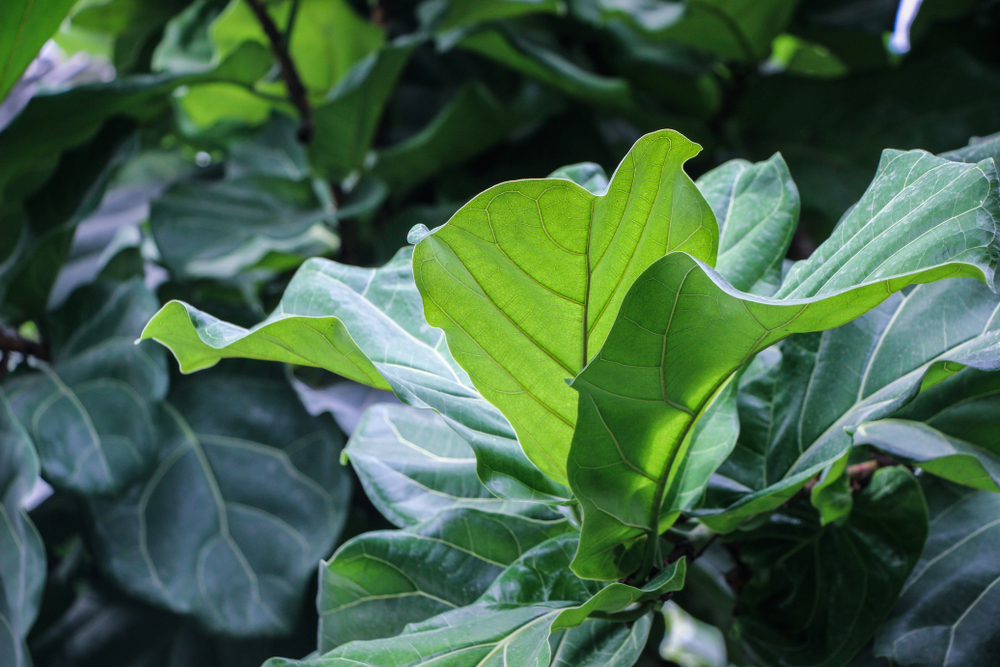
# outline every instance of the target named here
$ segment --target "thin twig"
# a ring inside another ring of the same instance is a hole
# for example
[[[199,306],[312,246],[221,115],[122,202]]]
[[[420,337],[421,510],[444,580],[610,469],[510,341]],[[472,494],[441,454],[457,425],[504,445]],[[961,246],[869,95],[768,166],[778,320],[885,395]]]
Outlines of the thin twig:
[[[268,38],[270,42],[272,51],[279,62],[281,75],[287,89],[290,101],[298,110],[300,117],[300,123],[297,135],[299,142],[308,143],[312,137],[314,129],[312,112],[307,93],[288,50],[288,42],[279,30],[268,12],[262,0],[246,0]]]

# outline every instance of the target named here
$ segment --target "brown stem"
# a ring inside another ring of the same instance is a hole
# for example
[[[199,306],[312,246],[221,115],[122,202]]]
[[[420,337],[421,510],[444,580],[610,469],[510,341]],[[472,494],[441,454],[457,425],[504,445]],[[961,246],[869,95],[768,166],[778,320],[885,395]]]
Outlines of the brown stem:
[[[15,333],[0,329],[0,349],[4,362],[8,359],[9,352],[16,352],[26,356],[32,356],[45,361],[49,361],[50,359],[48,351],[44,345],[25,338]],[[6,363],[4,363],[4,369],[6,369]]]
[[[308,100],[307,92],[300,78],[294,63],[288,51],[288,45],[290,38],[286,40],[279,30],[265,7],[263,0],[246,0],[268,38],[270,43],[272,52],[279,62],[281,75],[287,89],[290,101],[298,110],[300,117],[300,123],[297,135],[298,140],[303,143],[308,143],[313,136],[314,126],[311,106]]]

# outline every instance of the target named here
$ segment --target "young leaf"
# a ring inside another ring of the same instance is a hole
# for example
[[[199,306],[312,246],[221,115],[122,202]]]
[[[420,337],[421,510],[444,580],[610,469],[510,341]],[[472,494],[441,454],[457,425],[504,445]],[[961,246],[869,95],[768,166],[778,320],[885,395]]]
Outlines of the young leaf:
[[[307,580],[313,575],[316,562],[330,552],[346,517],[343,510],[350,495],[350,481],[337,460],[339,446],[330,431],[307,414],[280,371],[274,378],[241,372],[216,372],[175,382],[159,417],[161,448],[157,467],[149,478],[133,485],[119,500],[89,499],[94,522],[90,538],[98,565],[130,594],[181,614],[192,615],[207,629],[235,637],[287,634],[298,615]]]
[[[11,409],[36,445],[48,482],[87,495],[117,495],[149,471],[157,457],[158,443],[154,420],[157,403],[165,397],[168,380],[166,361],[157,347],[136,346],[133,341],[144,323],[158,308],[155,296],[138,279],[113,287],[94,285],[76,292],[57,317],[65,328],[72,330],[72,335],[54,350],[55,363],[42,365],[42,372],[24,374],[4,384]],[[91,310],[83,320],[73,311],[87,307]]]
[[[4,19],[0,24],[0,101],[1,103],[49,38],[58,30],[60,24],[75,4],[74,0],[12,0],[4,6]]]
[[[696,181],[696,185],[712,207],[720,230],[719,253],[715,268],[735,289],[763,296],[771,296],[781,284],[781,267],[798,222],[800,204],[797,190],[781,154],[775,154],[769,160],[753,164],[744,160],[732,160],[707,173]]]
[[[580,411],[568,463],[569,482],[585,512],[579,551],[573,566],[578,575],[600,579],[616,579],[653,564],[658,536],[674,519],[676,508],[661,506],[690,444],[688,432],[731,375],[760,351],[791,334],[833,328],[859,316],[908,285],[953,276],[974,276],[991,285],[998,255],[996,223],[1000,218],[994,166],[987,162],[973,166],[949,162],[922,152],[886,151],[878,174],[860,204],[847,216],[830,241],[793,269],[774,300],[738,293],[708,267],[683,253],[672,253],[656,262],[632,285],[603,348],[572,385],[581,394]]]
[[[320,615],[320,652],[324,653],[350,641],[378,639],[397,635],[408,625],[475,602],[507,567],[534,546],[570,529],[566,521],[538,521],[521,517],[468,509],[447,510],[428,520],[405,530],[372,532],[356,537],[340,548],[320,569],[320,589],[317,604]]]
[[[528,458],[552,479],[565,482],[565,461],[576,418],[576,395],[564,382],[577,374],[604,342],[627,288],[648,265],[671,250],[684,250],[713,264],[719,239],[711,210],[681,167],[699,148],[674,131],[660,131],[641,138],[623,161],[603,196],[597,196],[564,179],[519,180],[494,186],[468,203],[445,225],[419,241],[414,252],[414,276],[422,295],[428,323],[443,328],[453,355],[471,377],[478,390],[508,418]]]
[[[773,351],[770,366],[740,387],[741,437],[730,459],[723,464],[710,491],[710,507],[729,507],[719,515],[702,517],[717,530],[730,531],[748,516],[775,508],[789,498],[806,480],[844,455],[852,441],[845,431],[867,421],[890,416],[914,397],[922,388],[938,383],[967,364],[980,369],[1000,370],[1000,299],[978,281],[963,279],[917,286],[904,294],[894,295],[874,311],[838,329],[823,333],[795,336],[782,343],[781,352]]]
[[[517,500],[560,502],[569,492],[548,479],[524,456],[504,415],[481,397],[451,356],[441,332],[431,328],[423,317],[419,294],[412,278],[411,249],[405,248],[380,270],[352,267],[321,259],[308,260],[296,273],[276,311],[265,321],[249,330],[225,323],[180,302],[167,303],[148,324],[141,337],[154,339],[172,349],[184,373],[206,368],[229,356],[279,361],[319,367],[376,388],[393,390],[400,399],[414,407],[435,409],[476,451],[479,477],[497,496]]]
[[[0,662],[11,667],[28,667],[32,664],[24,642],[38,612],[46,572],[45,549],[40,536],[22,508],[22,501],[38,478],[39,464],[30,439],[11,412],[2,390],[0,390],[0,508],[3,518],[0,530]]]
[[[739,535],[739,556],[755,574],[741,592],[735,632],[759,663],[784,667],[841,667],[868,641],[894,602],[922,552],[927,535],[927,507],[916,479],[902,467],[877,470],[868,487],[856,496],[854,508],[843,527],[832,525],[821,527],[814,509],[803,500],[775,513],[763,526]]]
[[[555,517],[543,504],[504,500],[496,497],[481,483],[476,473],[476,460],[473,450],[441,417],[432,412],[399,405],[377,404],[367,410],[348,442],[343,457],[350,460],[369,499],[384,516],[398,526],[405,527],[421,522],[444,510],[466,508],[489,512],[524,515],[542,519]]]
[[[968,369],[922,393],[893,418],[862,424],[854,434],[854,445],[872,445],[893,456],[910,462],[933,474],[959,484],[983,490],[1000,492],[1000,441],[997,436],[996,419],[1000,405],[1000,374]]]
[[[931,528],[923,554],[884,623],[879,628],[875,637],[874,654],[890,659],[892,663],[917,667],[949,667],[993,664],[1000,656],[993,630],[998,599],[995,585],[1000,575],[1000,564],[995,557],[1000,545],[1000,495],[956,486],[931,478],[923,483],[930,511]]]

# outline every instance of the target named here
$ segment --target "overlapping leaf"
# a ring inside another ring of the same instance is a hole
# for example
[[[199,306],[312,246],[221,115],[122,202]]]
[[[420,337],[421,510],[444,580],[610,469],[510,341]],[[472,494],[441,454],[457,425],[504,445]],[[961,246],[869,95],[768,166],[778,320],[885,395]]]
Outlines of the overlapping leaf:
[[[277,659],[267,664],[271,667],[294,664],[334,667],[359,664],[381,667],[408,667],[436,663],[446,663],[455,667],[477,667],[511,665],[530,667],[548,667],[552,658],[551,633],[572,629],[590,622],[586,617],[593,612],[617,612],[634,602],[655,599],[682,586],[684,574],[683,561],[674,564],[642,589],[616,584],[603,588],[597,583],[579,579],[568,572],[567,566],[576,542],[576,534],[567,534],[539,544],[505,569],[475,602],[408,626],[402,634],[385,640],[351,642],[321,656],[299,663]],[[643,645],[646,637],[634,637],[629,633],[615,633],[619,651],[637,653],[634,647]],[[593,627],[585,634],[576,634],[577,641],[585,640],[586,635],[607,630]],[[643,636],[648,630],[648,620],[640,626]]]
[[[803,500],[774,513],[761,527],[739,534],[739,555],[754,574],[741,593],[735,632],[759,663],[778,666],[841,667],[868,641],[893,604],[920,555],[927,537],[927,508],[917,480],[903,467],[878,470],[865,490],[857,495],[854,509],[844,526],[821,526],[815,511]]]
[[[583,576],[612,580],[628,574],[642,565],[647,570],[656,556],[656,535],[673,521],[672,507],[661,507],[690,443],[689,433],[698,418],[730,376],[756,353],[791,334],[833,328],[852,320],[910,284],[963,275],[976,277],[991,285],[998,258],[996,172],[990,161],[971,166],[949,162],[922,152],[886,151],[878,174],[862,201],[848,214],[830,241],[791,271],[774,300],[738,293],[709,268],[683,253],[672,253],[652,265],[630,289],[606,344],[573,384],[583,395],[568,466],[569,482],[585,511],[580,548],[573,569]],[[829,461],[807,458],[797,464],[800,476],[813,475]]]
[[[854,435],[854,443],[873,445],[891,455],[913,463],[927,471],[956,483],[988,491],[1000,492],[1000,433],[997,428],[996,419],[1000,405],[1000,374],[968,369],[923,392],[912,402],[891,418],[860,425]]]
[[[154,420],[157,405],[167,392],[167,368],[161,349],[133,344],[145,321],[157,310],[157,301],[138,279],[116,286],[96,284],[77,292],[62,309],[59,325],[73,333],[55,351],[55,363],[43,366],[42,371],[23,374],[4,385],[12,410],[37,447],[47,479],[55,485],[85,494],[116,495],[148,472],[157,458],[158,442]]]
[[[476,451],[480,479],[498,496],[518,500],[558,500],[565,497],[566,490],[551,482],[526,459],[503,415],[480,396],[449,353],[443,334],[427,325],[412,274],[410,249],[402,249],[392,261],[380,269],[362,269],[319,259],[308,260],[297,272],[279,306],[269,319],[250,330],[225,323],[180,302],[170,302],[150,321],[142,337],[156,339],[171,348],[185,373],[213,365],[221,358],[233,356],[266,359],[320,367],[370,386],[392,390],[407,404],[436,410]]]
[[[89,500],[94,522],[90,539],[99,565],[126,591],[155,604],[194,617],[211,631],[240,636],[287,634],[296,619],[304,590],[317,562],[331,550],[343,524],[351,483],[337,460],[339,445],[329,429],[307,415],[280,371],[270,377],[250,373],[218,371],[174,383],[167,403],[157,415],[161,446],[156,468],[148,478],[133,484],[119,500]]]
[[[849,324],[826,333],[797,336],[787,339],[758,374],[747,378],[740,390],[741,437],[730,459],[721,467],[714,481],[709,507],[730,507],[729,512],[705,519],[720,529],[730,529],[747,516],[776,507],[798,489],[808,477],[842,457],[852,443],[846,431],[866,421],[888,417],[913,398],[921,388],[940,382],[965,365],[988,370],[1000,369],[1000,299],[978,281],[963,279],[918,286],[903,294],[894,295],[878,308]]]
[[[554,518],[550,510],[538,503],[512,501],[496,498],[480,481],[476,472],[476,460],[473,450],[442,418],[432,412],[399,405],[377,404],[366,411],[349,441],[344,453],[357,473],[368,497],[380,512],[397,526],[404,527],[426,520],[441,511],[463,507],[482,511],[524,515],[539,518]]]
[[[32,664],[24,642],[38,612],[46,570],[44,545],[37,531],[22,509],[22,501],[38,478],[39,464],[30,439],[11,412],[3,392],[0,390],[0,661],[11,667],[28,667]]]
[[[56,32],[60,24],[74,6],[73,0],[13,0],[4,7],[4,19],[0,24],[0,102],[3,100],[48,39]]]
[[[625,158],[602,197],[565,180],[546,179],[508,182],[489,189],[461,208],[449,222],[419,242],[414,252],[414,271],[429,323],[444,329],[453,355],[469,374],[478,390],[508,418],[528,458],[554,480],[565,481],[565,460],[576,419],[576,396],[564,382],[578,373],[604,342],[627,288],[646,267],[669,251],[682,250],[714,264],[718,239],[712,212],[681,167],[699,148],[673,131],[660,131],[640,139]]]
[[[348,542],[321,568],[318,607],[320,615],[320,652],[326,652],[350,641],[392,637],[402,632],[405,626],[475,602],[507,567],[534,546],[570,529],[566,521],[543,521],[470,509],[445,510],[436,516],[405,530],[366,533]]]
[[[911,576],[906,582],[898,601],[876,634],[873,654],[889,659],[892,663],[917,667],[957,667],[961,665],[992,664],[1000,655],[994,631],[996,608],[1000,602],[996,585],[1000,577],[1000,570],[995,555],[1000,544],[1000,494],[972,490],[930,478],[923,485],[930,511],[930,531],[925,549]]]

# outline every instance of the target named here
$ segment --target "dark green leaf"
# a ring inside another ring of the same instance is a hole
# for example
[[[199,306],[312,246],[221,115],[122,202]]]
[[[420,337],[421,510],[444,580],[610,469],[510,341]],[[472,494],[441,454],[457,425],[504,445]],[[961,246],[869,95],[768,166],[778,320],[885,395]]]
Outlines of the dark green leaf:
[[[868,487],[857,495],[852,513],[842,527],[831,525],[822,528],[814,509],[802,500],[774,513],[761,527],[738,535],[739,556],[751,569],[754,575],[742,591],[735,632],[759,663],[778,666],[842,667],[867,643],[894,602],[919,557],[927,537],[927,507],[917,481],[902,467],[877,470]]]
[[[995,556],[1000,545],[1000,495],[956,486],[932,478],[924,486],[930,511],[931,527],[926,547],[899,599],[876,634],[874,654],[890,659],[895,664],[917,667],[937,667],[991,664],[1000,657],[1000,650],[994,630],[998,601],[996,584],[1000,576],[1000,564]]]
[[[320,651],[324,653],[350,641],[378,639],[397,635],[408,625],[475,602],[507,567],[534,546],[570,529],[566,521],[539,521],[522,517],[467,509],[445,510],[427,521],[404,530],[370,532],[355,538],[340,548],[334,556],[322,566],[318,609],[320,613]]]
[[[233,636],[288,634],[297,616],[307,580],[313,576],[315,564],[331,550],[344,522],[350,482],[338,461],[338,441],[327,427],[307,415],[280,370],[270,376],[221,371],[173,382],[169,399],[157,416],[161,445],[157,467],[149,478],[131,486],[119,501],[90,500],[94,522],[91,539],[99,566],[129,593],[176,612],[193,616],[207,629]]]
[[[3,392],[0,390],[0,496],[2,515],[0,522],[0,661],[11,667],[30,667],[31,663],[24,641],[37,615],[46,571],[45,550],[40,536],[22,509],[22,501],[38,479],[39,463],[31,441],[12,413]]]
[[[562,0],[478,0],[472,3],[465,0],[425,0],[418,10],[422,26],[427,30],[445,31],[477,24],[506,19],[536,13],[559,13],[565,10]]]
[[[47,480],[57,486],[90,495],[116,495],[148,472],[157,458],[158,442],[154,420],[158,402],[166,395],[168,378],[165,358],[157,348],[133,344],[145,321],[156,311],[158,302],[138,279],[116,286],[94,285],[77,291],[58,315],[54,326],[73,333],[54,351],[54,364],[42,366],[42,372],[27,373],[9,381],[5,386],[12,410],[36,444]]]

